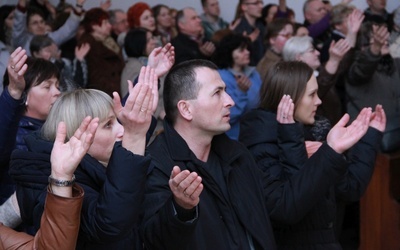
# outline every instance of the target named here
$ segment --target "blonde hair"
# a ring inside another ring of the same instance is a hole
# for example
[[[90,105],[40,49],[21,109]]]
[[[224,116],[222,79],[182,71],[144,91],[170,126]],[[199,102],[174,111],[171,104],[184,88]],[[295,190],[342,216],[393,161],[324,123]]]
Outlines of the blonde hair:
[[[85,117],[90,116],[93,118],[98,117],[100,121],[105,120],[109,115],[110,110],[113,110],[113,103],[111,97],[103,91],[92,89],[79,89],[65,93],[59,97],[53,105],[45,123],[44,124],[41,131],[43,138],[51,141],[55,140],[58,125],[61,121],[65,121],[67,132],[66,140],[70,139],[78,128]]]

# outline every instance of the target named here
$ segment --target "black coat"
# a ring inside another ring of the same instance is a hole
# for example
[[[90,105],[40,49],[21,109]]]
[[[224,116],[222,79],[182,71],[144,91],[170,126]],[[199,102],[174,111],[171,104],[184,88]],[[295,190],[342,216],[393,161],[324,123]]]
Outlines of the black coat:
[[[320,194],[311,200],[312,204],[299,220],[287,223],[271,211],[277,210],[272,203],[268,208],[270,214],[278,247],[282,249],[315,249],[341,249],[334,235],[333,223],[335,219],[336,209],[336,197],[349,201],[358,200],[364,192],[372,175],[376,155],[382,133],[374,129],[370,128],[365,136],[348,152],[346,168],[337,179],[334,175],[320,175],[310,174],[304,178],[303,182],[299,182],[298,189],[303,189],[303,186],[311,185],[320,190]],[[323,148],[324,144],[312,157],[307,160],[303,134],[300,124],[278,124],[275,113],[258,109],[250,112],[242,119],[239,139],[252,153],[258,165],[265,173],[274,175],[281,179],[290,181],[299,175],[303,175],[309,161],[314,161],[316,156]],[[329,165],[333,163],[331,159],[326,158],[318,162],[314,172]],[[321,181],[331,183],[331,185],[320,185]]]
[[[299,175],[292,177],[287,182],[283,182],[258,170],[256,164],[250,154],[242,144],[227,138],[225,134],[214,137],[210,149],[219,156],[223,171],[229,200],[224,199],[218,184],[201,166],[200,162],[193,154],[184,140],[166,121],[164,127],[164,133],[159,135],[149,148],[153,161],[147,180],[145,200],[145,215],[142,226],[143,235],[146,246],[150,249],[235,249],[235,232],[234,217],[240,222],[252,238],[256,249],[275,249],[275,244],[268,215],[265,209],[269,209],[271,217],[284,223],[295,223],[305,215],[315,203],[315,197],[321,197],[325,192],[345,171],[345,159],[325,144]],[[173,165],[177,165],[182,169],[196,172],[202,177],[204,188],[200,196],[200,202],[198,206],[198,215],[192,223],[181,222],[175,215],[172,199],[172,193],[169,188],[168,183]],[[300,185],[310,179],[317,180],[309,185]],[[320,166],[322,161],[327,162],[324,166]],[[332,176],[333,181],[327,177]]]
[[[194,59],[210,59],[210,58],[206,56],[200,51],[198,43],[185,34],[179,33],[176,37],[171,40],[171,44],[175,47],[175,64],[178,64],[182,62]]]
[[[138,236],[138,220],[144,192],[145,177],[151,158],[135,155],[122,147],[121,142],[116,142],[107,168],[89,155],[85,156],[75,172],[76,180],[85,192],[83,205],[81,213],[81,221],[77,249],[141,249],[141,243]],[[17,184],[17,197],[21,212],[22,219],[38,228],[46,196],[47,179],[51,172],[50,155],[53,143],[40,139],[37,133],[26,137],[29,152],[18,150],[14,151],[11,158],[11,166],[10,173]]]

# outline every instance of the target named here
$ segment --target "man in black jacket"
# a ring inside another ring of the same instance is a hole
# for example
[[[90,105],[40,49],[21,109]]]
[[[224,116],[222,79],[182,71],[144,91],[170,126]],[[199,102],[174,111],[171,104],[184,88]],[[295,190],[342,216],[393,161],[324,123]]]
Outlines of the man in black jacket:
[[[210,58],[215,50],[215,47],[213,43],[205,39],[203,33],[203,29],[200,17],[194,9],[190,7],[187,7],[177,12],[176,23],[178,31],[178,35],[173,39],[172,38],[171,43],[175,48],[175,60],[176,64],[185,61],[193,59],[210,59]]]
[[[283,214],[282,220],[295,221],[303,217],[314,204],[313,200],[323,196],[329,188],[346,170],[346,163],[341,153],[360,139],[368,127],[368,118],[361,121],[360,133],[349,135],[343,132],[344,126],[335,127],[334,135],[306,163],[301,174],[297,175],[286,182],[281,182],[268,176],[262,176],[251,155],[243,145],[230,139],[223,133],[230,129],[229,123],[230,109],[234,104],[231,98],[225,91],[225,86],[214,64],[205,60],[191,60],[175,66],[166,77],[164,91],[164,103],[166,114],[163,133],[158,136],[148,149],[152,159],[152,165],[148,173],[144,206],[144,215],[141,230],[146,249],[276,249],[275,242],[265,202],[276,202],[275,210],[270,212]]]

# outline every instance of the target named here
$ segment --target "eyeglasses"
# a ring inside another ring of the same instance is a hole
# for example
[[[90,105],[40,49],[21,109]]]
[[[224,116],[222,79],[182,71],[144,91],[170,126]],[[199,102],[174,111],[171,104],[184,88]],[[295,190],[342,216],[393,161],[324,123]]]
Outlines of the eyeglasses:
[[[317,50],[313,47],[311,48],[310,48],[304,52],[300,53],[302,54],[309,53],[313,53]]]
[[[264,4],[263,1],[257,1],[255,2],[251,2],[243,3],[246,5],[263,5]]]

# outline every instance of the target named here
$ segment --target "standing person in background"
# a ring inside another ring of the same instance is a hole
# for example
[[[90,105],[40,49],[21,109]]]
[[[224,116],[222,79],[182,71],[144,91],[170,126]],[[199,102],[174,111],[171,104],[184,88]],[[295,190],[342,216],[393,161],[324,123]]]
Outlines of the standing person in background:
[[[61,80],[65,86],[65,90],[69,91],[77,87],[86,87],[88,75],[87,66],[85,58],[86,54],[90,51],[90,44],[83,44],[75,48],[75,57],[72,63],[69,59],[61,57],[61,52],[58,47],[51,38],[45,35],[34,36],[32,40],[31,39],[30,50],[33,58],[41,58],[49,61],[55,64],[59,68],[61,75]]]
[[[357,34],[359,30],[364,19],[363,13],[359,10],[351,6],[344,4],[339,4],[332,7],[331,26],[331,37],[325,41],[324,45],[321,51],[321,62],[324,63],[329,60],[329,49],[332,42],[333,41],[337,42],[341,39],[346,39],[351,47],[351,48],[355,48],[357,40]],[[353,58],[352,55],[350,61]]]
[[[400,56],[400,5],[393,13],[393,29],[392,31],[389,39],[390,53],[393,58],[399,58]]]
[[[235,20],[240,19],[239,24],[234,28],[234,32],[247,36],[252,40],[252,46],[251,50],[253,51],[250,64],[252,66],[256,66],[261,59],[265,52],[264,40],[265,32],[265,27],[262,21],[260,20],[263,4],[263,0],[240,0],[237,7]]]
[[[292,38],[293,32],[293,24],[287,19],[283,19],[279,18],[281,19],[276,19],[269,24],[266,38],[268,47],[265,53],[257,65],[257,71],[260,73],[261,79],[265,79],[265,77],[269,69],[273,64],[282,60],[282,54],[283,48],[288,39]]]
[[[347,110],[350,114],[354,114],[364,106],[373,106],[379,103],[384,105],[388,120],[388,125],[397,126],[397,122],[400,116],[400,89],[399,85],[400,79],[400,58],[392,58],[389,51],[388,39],[390,35],[385,25],[379,26],[368,22],[363,24],[360,30],[357,43],[355,58],[348,70],[346,77],[345,87],[347,96]],[[388,151],[399,149],[400,145],[394,145],[387,147],[391,143],[397,141],[389,139],[387,144],[383,150]]]
[[[86,12],[84,20],[82,22],[85,32],[81,37],[78,46],[85,44],[90,44],[90,50],[86,56],[86,60],[88,68],[88,81],[87,88],[92,88],[102,90],[111,96],[114,91],[120,94],[120,84],[122,71],[125,65],[122,54],[122,50],[110,35],[111,33],[111,26],[109,22],[109,16],[107,12],[100,8],[93,8]]]
[[[177,34],[177,32],[174,22],[175,24],[174,19],[171,15],[170,13],[170,9],[167,5],[159,4],[155,6],[152,9],[156,23],[156,30],[155,35],[160,36],[162,44],[165,45],[171,41]]]
[[[309,32],[309,36],[314,39],[314,46],[319,50],[322,48],[324,41],[328,39],[330,34],[329,27],[330,29],[330,9],[327,9],[324,3],[320,0],[306,0],[303,6],[303,12],[305,20],[304,25],[308,28]]]
[[[129,25],[127,19],[127,15],[123,10],[119,9],[114,9],[108,11],[110,18],[110,23],[112,27],[111,37],[117,42],[118,42],[118,38],[120,34],[126,33],[129,29]]]
[[[149,5],[143,2],[137,2],[128,9],[127,15],[129,27],[130,29],[137,28],[144,28],[150,31],[150,32],[154,32],[156,28],[155,20],[153,15],[152,10]]]
[[[259,74],[254,66],[249,66],[250,62],[251,53],[249,49],[251,45],[250,39],[239,34],[233,34],[225,37],[221,40],[213,57],[213,61],[218,67],[218,71],[222,79],[226,85],[226,91],[236,104],[230,109],[230,121],[229,121],[231,128],[226,133],[228,137],[234,140],[238,140],[239,134],[239,125],[241,119],[245,113],[257,107],[259,103],[259,93],[261,86],[261,79]]]
[[[142,28],[147,30],[151,32],[154,37],[156,33],[156,23],[152,10],[148,4],[144,2],[137,2],[128,9],[127,16],[130,30],[131,29],[138,28]],[[162,43],[160,37],[155,37],[156,45],[157,47],[162,46]]]
[[[0,7],[0,42],[3,42],[8,48],[10,53],[11,52],[12,52],[11,48],[12,40],[12,35],[13,21],[14,17],[15,5],[4,5]]]
[[[212,37],[215,32],[222,29],[228,28],[229,24],[224,20],[220,17],[220,10],[219,1],[217,0],[201,0],[202,7],[204,12],[200,17],[202,21],[202,25],[204,29],[204,34],[206,39],[211,40]]]
[[[261,18],[260,18],[266,28],[274,19],[276,14],[277,14],[278,10],[278,5],[276,4],[271,4],[273,3],[269,4],[268,4],[263,7],[262,12]]]
[[[128,92],[128,80],[134,82],[138,76],[142,67],[148,65],[148,58],[150,54],[156,46],[156,42],[151,32],[143,28],[135,28],[128,31],[125,37],[124,48],[126,54],[128,58],[127,60],[121,76],[121,96],[125,96]]]
[[[389,32],[392,31],[393,27],[393,14],[388,13],[386,9],[386,0],[366,0],[368,7],[364,12],[365,17],[364,22],[370,22],[382,25],[383,24],[385,24],[388,28]]]
[[[20,46],[26,50],[29,56],[30,55],[29,48],[30,42],[34,35],[44,35],[46,34],[59,46],[73,37],[74,37],[78,29],[79,24],[81,20],[81,15],[83,11],[83,5],[85,2],[85,0],[76,0],[76,7],[66,22],[57,30],[47,33],[46,30],[45,21],[42,13],[36,9],[33,8],[27,9],[27,5],[26,0],[18,0],[18,4],[15,12],[12,35],[12,45],[16,47]]]
[[[176,55],[176,62],[177,64],[181,62],[193,59],[210,59],[215,50],[215,45],[211,42],[204,38],[204,30],[201,24],[201,20],[194,8],[187,7],[177,12],[176,19],[178,34],[175,38],[171,40],[171,44],[175,47]]]

